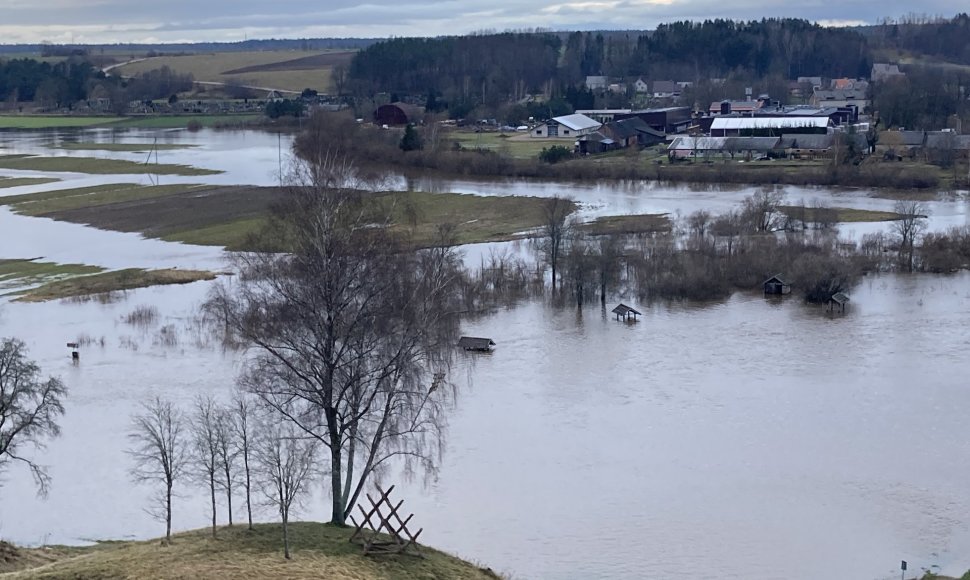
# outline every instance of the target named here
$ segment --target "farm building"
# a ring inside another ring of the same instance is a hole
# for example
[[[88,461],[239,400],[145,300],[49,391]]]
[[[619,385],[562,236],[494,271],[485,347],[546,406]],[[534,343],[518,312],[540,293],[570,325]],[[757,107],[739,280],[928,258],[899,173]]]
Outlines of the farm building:
[[[783,134],[779,148],[783,149],[786,156],[790,158],[799,159],[816,159],[828,155],[834,142],[834,135],[827,135]]]
[[[826,134],[833,125],[829,117],[822,116],[816,117],[786,116],[782,117],[718,117],[713,120],[710,131],[711,137],[746,136],[780,136],[784,133],[817,134]]]
[[[399,102],[379,106],[374,114],[374,123],[378,125],[397,126],[401,126],[420,123],[423,119],[424,113],[424,108],[417,106]]]
[[[781,275],[775,275],[768,279],[763,284],[765,295],[786,295],[791,293],[791,284],[782,279]]]
[[[584,115],[592,119],[601,123],[607,123],[614,120],[617,115],[626,115],[630,113],[632,109],[588,109],[584,110],[576,110],[575,113]]]
[[[663,108],[657,108],[631,111],[629,113],[617,115],[614,119],[619,120],[635,117],[639,118],[655,130],[664,133],[679,133],[685,131],[691,123],[692,119],[691,111],[689,107],[665,107]]]
[[[533,128],[530,134],[533,137],[565,137],[574,138],[589,134],[595,131],[601,127],[601,123],[582,114],[572,114],[554,118]]]
[[[722,137],[682,136],[674,139],[668,147],[668,155],[671,159],[706,158],[720,156],[724,149],[728,138]]]

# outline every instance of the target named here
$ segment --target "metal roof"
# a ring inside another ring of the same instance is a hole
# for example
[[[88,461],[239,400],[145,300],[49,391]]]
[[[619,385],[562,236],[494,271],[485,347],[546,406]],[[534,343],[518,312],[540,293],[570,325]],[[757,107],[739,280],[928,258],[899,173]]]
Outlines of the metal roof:
[[[572,130],[577,131],[598,128],[603,124],[582,114],[572,114],[553,118],[552,121],[560,124]]]
[[[718,117],[713,120],[711,130],[739,130],[772,129],[811,128],[826,128],[832,123],[828,117],[812,117]]]
[[[685,136],[678,137],[673,140],[668,148],[670,150],[719,150],[723,149],[727,141],[728,137],[700,137]]]

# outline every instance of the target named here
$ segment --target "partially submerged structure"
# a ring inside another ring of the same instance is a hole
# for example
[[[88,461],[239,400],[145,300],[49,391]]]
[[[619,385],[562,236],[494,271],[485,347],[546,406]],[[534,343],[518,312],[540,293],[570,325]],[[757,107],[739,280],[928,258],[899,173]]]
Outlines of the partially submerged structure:
[[[616,320],[620,321],[621,317],[625,321],[630,321],[635,322],[637,321],[636,317],[642,314],[642,313],[629,306],[621,303],[611,311],[616,315]]]
[[[765,295],[786,295],[791,293],[791,284],[782,278],[780,274],[771,277],[763,283],[764,291]]]
[[[492,348],[497,344],[490,338],[464,336],[459,339],[458,346],[466,351],[485,352],[491,352]]]
[[[829,310],[832,311],[837,309],[841,312],[844,312],[846,304],[850,301],[849,297],[845,294],[840,291],[832,296],[829,300]]]

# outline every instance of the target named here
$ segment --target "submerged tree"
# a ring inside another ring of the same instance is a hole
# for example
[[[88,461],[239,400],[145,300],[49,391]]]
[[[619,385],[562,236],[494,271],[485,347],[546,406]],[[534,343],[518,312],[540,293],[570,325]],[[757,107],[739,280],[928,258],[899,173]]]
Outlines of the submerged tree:
[[[543,236],[540,242],[542,251],[551,270],[553,293],[556,290],[560,259],[564,253],[564,249],[570,232],[569,216],[575,208],[574,203],[568,199],[556,196],[548,199],[543,203],[543,224],[540,229]]]
[[[898,238],[899,244],[899,255],[900,261],[908,272],[912,272],[914,267],[914,248],[917,239],[926,228],[926,216],[927,210],[924,205],[917,201],[899,200],[894,207],[894,211],[901,216],[891,223],[891,228]]]
[[[130,472],[134,480],[139,483],[160,483],[163,488],[153,499],[154,505],[147,511],[153,516],[164,521],[166,525],[166,542],[171,539],[172,507],[173,488],[186,472],[189,460],[189,453],[185,430],[185,418],[182,412],[169,401],[156,398],[144,405],[143,412],[133,418],[133,427],[128,437],[133,446],[127,451],[135,463]]]
[[[0,473],[12,462],[21,463],[29,469],[35,480],[40,494],[44,495],[47,491],[50,479],[45,468],[23,454],[23,450],[32,447],[36,450],[43,449],[46,439],[58,436],[60,432],[57,420],[64,412],[62,399],[67,393],[62,382],[56,378],[41,379],[39,366],[28,359],[25,343],[17,339],[5,338],[0,341]]]
[[[251,253],[239,257],[239,282],[217,288],[207,305],[224,327],[254,351],[241,378],[243,385],[279,415],[325,446],[332,504],[331,522],[343,525],[369,477],[394,457],[402,460],[406,469],[434,470],[442,448],[445,424],[444,413],[449,389],[429,389],[432,376],[445,370],[457,336],[460,301],[461,264],[455,253],[446,247],[413,252],[387,234],[388,215],[368,196],[356,190],[333,187],[332,172],[348,173],[333,156],[324,156],[298,166],[299,183],[290,189],[285,202],[277,209],[267,235],[278,237],[270,246],[291,249],[291,254]]]

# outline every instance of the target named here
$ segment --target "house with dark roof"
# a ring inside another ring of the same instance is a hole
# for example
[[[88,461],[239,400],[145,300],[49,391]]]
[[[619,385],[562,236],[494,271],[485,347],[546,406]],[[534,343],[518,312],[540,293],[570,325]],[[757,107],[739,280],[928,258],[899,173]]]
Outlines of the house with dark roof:
[[[679,83],[672,81],[653,81],[653,94],[654,98],[673,98],[680,97],[682,93],[682,87]]]
[[[647,147],[665,141],[665,134],[652,128],[639,117],[631,117],[621,120],[613,121],[604,125],[599,131],[610,138],[621,148],[636,146]]]
[[[851,89],[835,89],[831,90],[815,89],[811,101],[811,105],[819,107],[843,107],[854,106],[861,111],[865,109],[869,104],[865,90],[853,88]]]
[[[828,155],[834,142],[834,136],[829,134],[783,134],[779,143],[779,147],[787,157],[798,159],[816,159]]]
[[[870,78],[872,82],[880,82],[892,79],[894,78],[905,77],[905,73],[901,72],[897,64],[879,63],[874,63],[872,67]]]

